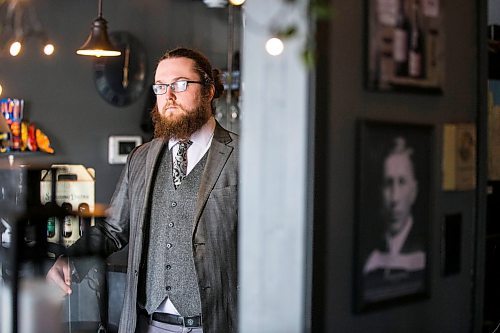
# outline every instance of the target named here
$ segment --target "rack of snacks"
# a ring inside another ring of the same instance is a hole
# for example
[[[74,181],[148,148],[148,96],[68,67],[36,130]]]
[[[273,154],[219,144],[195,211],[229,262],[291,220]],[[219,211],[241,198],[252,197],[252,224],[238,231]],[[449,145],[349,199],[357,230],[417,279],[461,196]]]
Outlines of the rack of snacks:
[[[5,98],[0,100],[0,109],[1,113],[0,122],[0,153],[25,152],[42,152],[52,154],[55,150],[50,146],[50,141],[47,135],[43,133],[41,129],[24,117],[24,100],[15,98]]]

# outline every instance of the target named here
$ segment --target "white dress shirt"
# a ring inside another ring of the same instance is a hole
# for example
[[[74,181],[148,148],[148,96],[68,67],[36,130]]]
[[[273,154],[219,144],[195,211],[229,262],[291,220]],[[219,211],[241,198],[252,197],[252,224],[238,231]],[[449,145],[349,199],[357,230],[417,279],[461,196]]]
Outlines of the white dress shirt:
[[[390,235],[386,234],[386,242],[388,246],[388,252],[382,252],[377,249],[371,253],[363,269],[364,275],[374,270],[382,268],[383,269],[400,269],[410,271],[416,271],[424,269],[426,261],[425,252],[420,250],[405,254],[401,253],[401,249],[407,238],[413,226],[413,218],[410,216],[403,229],[397,234],[391,237]]]
[[[200,129],[191,135],[190,140],[194,143],[188,148],[187,155],[187,159],[188,163],[187,168],[187,175],[202,158],[208,150],[210,146],[214,133],[216,123],[213,115]],[[173,157],[175,157],[179,148],[179,139],[169,139],[168,149],[172,151]]]

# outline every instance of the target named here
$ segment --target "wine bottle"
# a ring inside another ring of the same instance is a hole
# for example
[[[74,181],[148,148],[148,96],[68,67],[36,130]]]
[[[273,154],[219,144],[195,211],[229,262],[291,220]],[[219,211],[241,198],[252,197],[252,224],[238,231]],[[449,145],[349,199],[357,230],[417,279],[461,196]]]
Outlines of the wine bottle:
[[[396,18],[396,24],[394,29],[393,46],[394,72],[396,76],[407,76],[408,72],[408,54],[409,40],[410,26],[408,18],[405,12],[404,0],[400,0],[399,3],[398,10]]]
[[[415,78],[423,78],[425,73],[424,68],[424,55],[423,36],[422,31],[420,27],[419,16],[419,11],[418,0],[413,0],[413,17],[411,33],[410,41],[409,60],[409,76]]]
[[[90,227],[91,219],[89,215],[90,211],[89,205],[86,203],[82,203],[78,205],[79,221],[79,233],[81,237],[83,233],[85,233]]]
[[[50,238],[54,237],[55,235],[55,217],[49,217],[47,221],[47,237]]]
[[[63,234],[63,238],[67,238],[71,237],[72,233],[71,213],[72,209],[72,205],[70,203],[64,202],[61,207],[65,210],[67,215],[65,215],[64,219]]]
[[[55,236],[56,230],[56,218],[53,216],[47,218],[47,238],[52,238]],[[44,206],[48,211],[51,210],[53,202],[46,202]]]

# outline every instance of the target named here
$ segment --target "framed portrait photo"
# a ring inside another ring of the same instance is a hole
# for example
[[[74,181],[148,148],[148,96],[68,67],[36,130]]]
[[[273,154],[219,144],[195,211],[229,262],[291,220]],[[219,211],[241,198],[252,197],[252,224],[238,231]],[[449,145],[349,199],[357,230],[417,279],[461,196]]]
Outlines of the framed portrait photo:
[[[367,8],[366,27],[366,33],[367,39],[365,43],[366,63],[366,86],[369,90],[380,91],[412,91],[426,93],[441,93],[444,69],[443,13],[441,6],[442,0],[364,0]]]
[[[357,138],[356,183],[354,271],[355,278],[354,289],[354,311],[360,312],[429,296],[430,252],[429,245],[432,215],[431,210],[432,191],[433,127],[429,125],[398,123],[367,120],[360,120],[358,124]]]

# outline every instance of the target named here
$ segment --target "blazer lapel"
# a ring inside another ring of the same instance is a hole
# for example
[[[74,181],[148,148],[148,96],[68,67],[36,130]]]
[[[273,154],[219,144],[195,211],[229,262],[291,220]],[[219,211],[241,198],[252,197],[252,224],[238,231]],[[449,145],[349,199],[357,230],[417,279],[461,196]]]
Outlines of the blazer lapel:
[[[152,181],[152,176],[154,173],[155,166],[165,143],[165,139],[154,139],[151,144],[148,150],[145,163],[145,182],[144,203],[143,208],[149,203],[148,199],[151,191]],[[143,218],[141,218],[139,227],[143,225],[144,219],[144,214],[145,210],[143,209]]]
[[[161,150],[166,140],[162,139],[156,139],[151,142],[151,143],[150,147],[149,147],[147,155],[145,168],[146,172],[146,176],[145,178],[147,183],[146,184],[148,188],[151,183],[151,178],[154,171],[154,167],[159,156]]]
[[[194,233],[197,228],[202,211],[207,201],[209,196],[217,181],[233,149],[234,148],[226,144],[232,141],[232,140],[228,132],[217,123],[216,126],[210,149],[209,149],[204,173],[201,182],[195,212],[195,221],[193,231]]]

